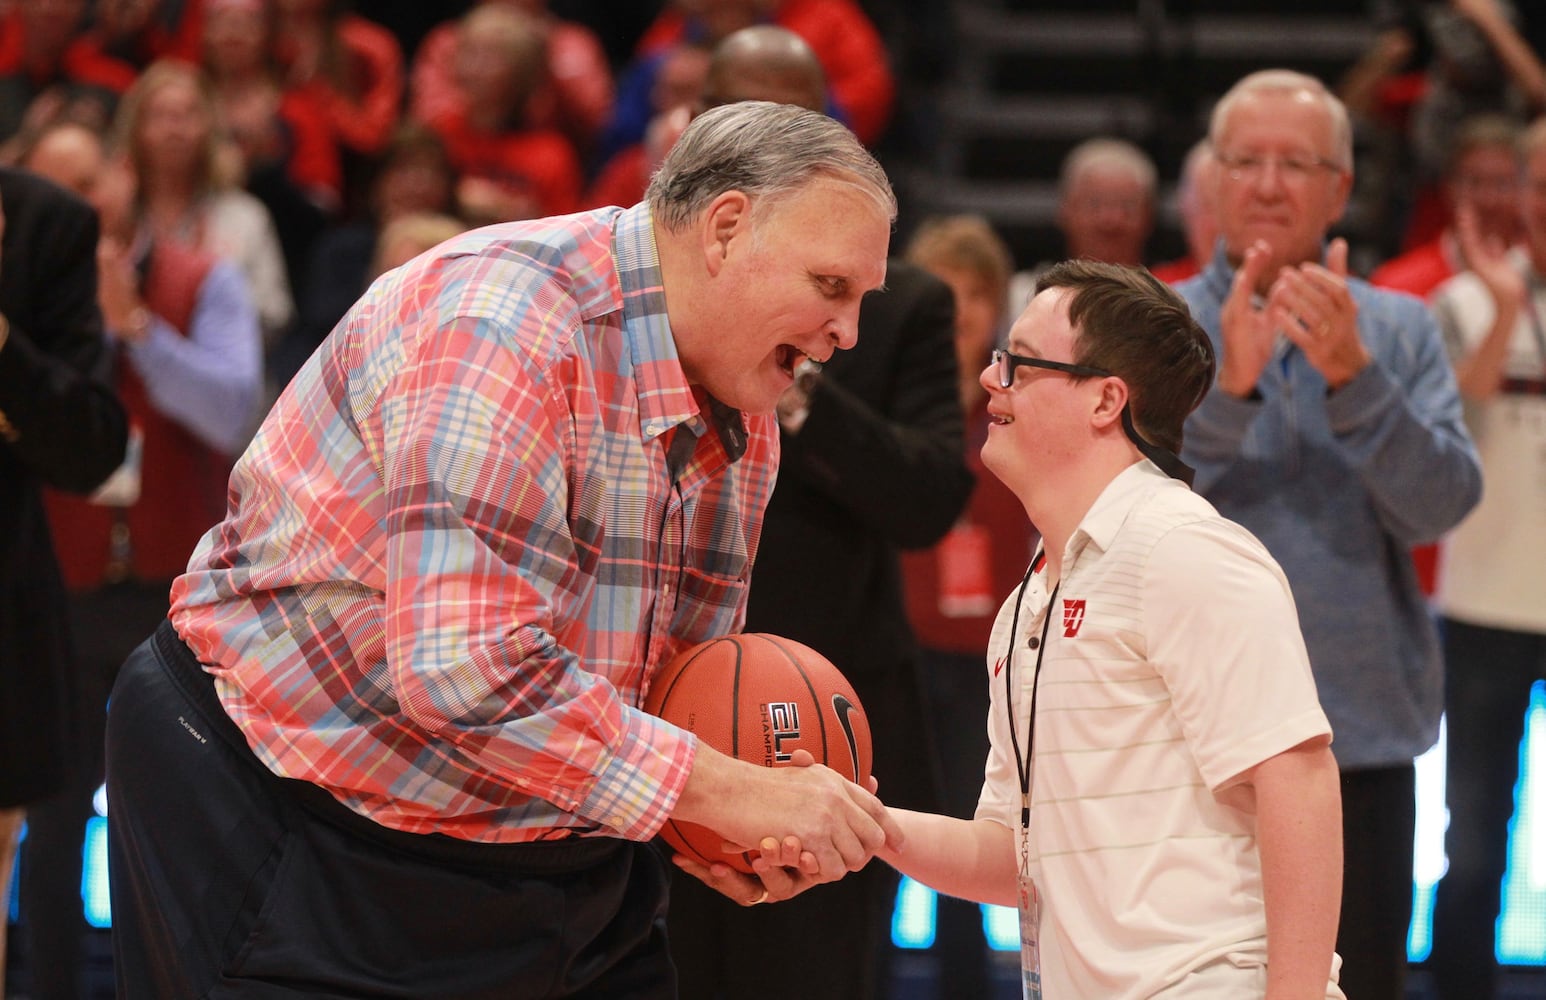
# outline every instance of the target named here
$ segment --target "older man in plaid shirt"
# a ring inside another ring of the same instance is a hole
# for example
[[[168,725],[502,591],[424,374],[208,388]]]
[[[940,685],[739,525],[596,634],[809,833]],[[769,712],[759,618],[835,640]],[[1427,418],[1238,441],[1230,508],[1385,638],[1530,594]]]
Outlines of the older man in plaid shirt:
[[[778,459],[773,408],[799,361],[853,345],[860,297],[882,283],[894,200],[882,170],[845,129],[823,116],[787,106],[742,103],[702,115],[682,138],[639,206],[492,227],[462,235],[381,278],[283,393],[232,476],[228,517],[207,534],[173,588],[170,620],[125,664],[108,717],[112,887],[120,996],[672,996],[676,983],[664,942],[665,866],[646,843],[669,817],[701,823],[763,852],[760,878],[701,868],[699,877],[745,904],[783,898],[860,866],[898,831],[874,796],[823,767],[767,770],[727,758],[638,708],[656,668],[684,646],[739,628],[758,532]]]

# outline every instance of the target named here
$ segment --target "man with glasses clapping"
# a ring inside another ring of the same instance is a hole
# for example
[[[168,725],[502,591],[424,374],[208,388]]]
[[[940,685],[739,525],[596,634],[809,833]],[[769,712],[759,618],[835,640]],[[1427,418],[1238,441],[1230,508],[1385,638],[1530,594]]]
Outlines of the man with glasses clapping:
[[[1209,267],[1177,288],[1220,354],[1217,382],[1187,422],[1184,458],[1197,469],[1196,490],[1262,540],[1290,581],[1322,704],[1331,722],[1342,783],[1345,881],[1337,950],[1346,962],[1341,987],[1358,1000],[1401,1000],[1412,895],[1415,759],[1436,741],[1442,704],[1440,646],[1408,554],[1413,543],[1432,540],[1452,527],[1478,502],[1481,472],[1439,333],[1420,301],[1347,276],[1347,242],[1326,237],[1346,207],[1353,177],[1351,129],[1345,107],[1317,79],[1282,69],[1245,76],[1217,103],[1209,134],[1220,167],[1216,190],[1221,236]]]

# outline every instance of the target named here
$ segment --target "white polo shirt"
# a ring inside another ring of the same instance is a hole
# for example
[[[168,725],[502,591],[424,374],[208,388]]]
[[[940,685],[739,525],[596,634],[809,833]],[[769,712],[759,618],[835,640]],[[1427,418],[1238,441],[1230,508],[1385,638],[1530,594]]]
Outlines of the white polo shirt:
[[[1048,997],[1146,998],[1163,995],[1235,1000],[1265,993],[1266,927],[1253,788],[1231,781],[1261,761],[1331,730],[1318,700],[1288,582],[1257,538],[1145,460],[1120,473],[1103,491],[1068,542],[1041,669],[1034,740],[1030,865],[1044,898],[1041,934],[1043,989]],[[1008,673],[1020,749],[1025,752],[1036,651],[1049,598],[1042,568],[1026,588],[1012,662],[1006,665],[1016,593],[1000,609],[989,646],[991,748],[977,814],[1019,831],[1021,796],[1005,704]],[[1328,981],[1327,997],[1343,995]]]

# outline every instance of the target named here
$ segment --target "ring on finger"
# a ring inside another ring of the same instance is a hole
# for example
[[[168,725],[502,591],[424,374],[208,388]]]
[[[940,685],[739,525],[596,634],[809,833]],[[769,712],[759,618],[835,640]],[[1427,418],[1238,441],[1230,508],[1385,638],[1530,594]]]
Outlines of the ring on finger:
[[[747,905],[752,906],[764,903],[769,897],[769,891],[765,886],[759,896],[748,901]]]

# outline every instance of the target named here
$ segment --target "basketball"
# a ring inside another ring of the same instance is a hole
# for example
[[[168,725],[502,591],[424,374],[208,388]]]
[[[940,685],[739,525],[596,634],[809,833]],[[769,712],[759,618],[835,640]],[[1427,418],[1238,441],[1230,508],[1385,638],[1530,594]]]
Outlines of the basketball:
[[[821,654],[798,642],[761,632],[718,637],[682,651],[660,669],[645,698],[644,710],[694,734],[707,745],[737,759],[772,767],[788,765],[795,750],[803,749],[841,775],[863,786],[871,773],[872,751],[868,722],[855,692],[839,670]],[[749,854],[726,854],[721,848],[724,837],[698,824],[668,820],[660,834],[676,851],[701,863],[722,862],[740,871],[752,874]]]

